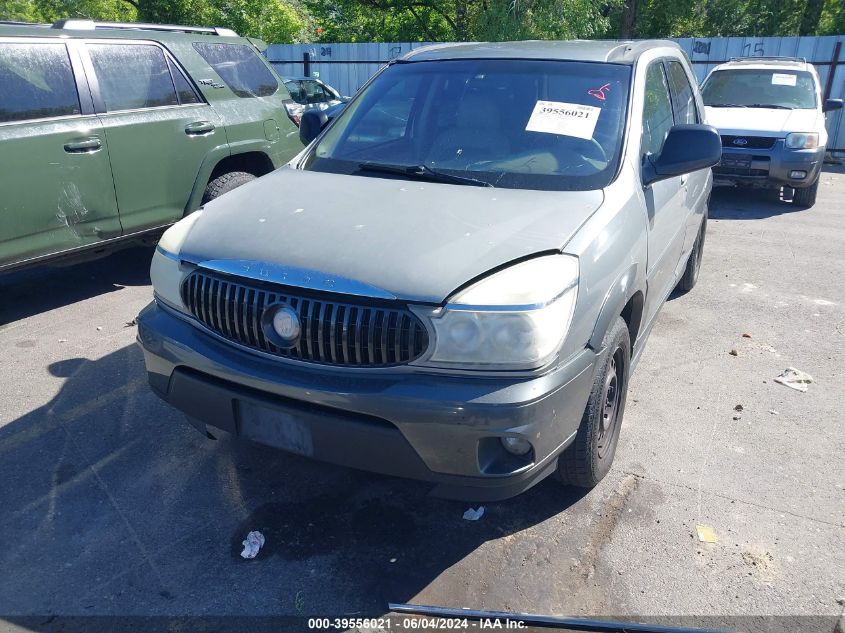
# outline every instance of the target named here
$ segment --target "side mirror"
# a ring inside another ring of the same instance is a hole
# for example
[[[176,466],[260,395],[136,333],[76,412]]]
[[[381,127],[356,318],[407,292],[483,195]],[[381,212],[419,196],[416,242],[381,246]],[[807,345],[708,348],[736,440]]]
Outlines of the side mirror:
[[[329,122],[329,118],[324,110],[308,110],[302,114],[299,129],[299,138],[303,145],[307,146],[320,134],[323,129]]]
[[[843,99],[827,99],[824,104],[823,111],[826,112],[842,109],[843,107]]]
[[[714,166],[719,163],[721,156],[721,139],[716,129],[709,125],[697,124],[683,124],[673,126],[669,131],[664,142],[660,155],[647,157],[643,166],[643,184],[646,186],[658,181]]]

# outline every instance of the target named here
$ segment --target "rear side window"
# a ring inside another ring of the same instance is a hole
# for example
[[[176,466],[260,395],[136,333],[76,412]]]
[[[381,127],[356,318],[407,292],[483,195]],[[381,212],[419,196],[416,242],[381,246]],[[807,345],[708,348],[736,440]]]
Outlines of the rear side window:
[[[116,111],[178,105],[178,101],[165,55],[161,49],[154,45],[136,44],[90,44],[89,52],[97,77],[104,105],[108,111]]]
[[[661,151],[666,135],[673,125],[673,111],[665,75],[662,64],[658,62],[652,64],[648,67],[646,77],[643,122],[642,154],[658,155]]]
[[[0,123],[7,122],[76,115],[80,114],[80,104],[70,61],[64,44],[34,44],[0,43]]]
[[[679,124],[694,124],[699,122],[694,96],[693,90],[689,81],[686,73],[680,63],[676,61],[669,61],[667,66],[669,81],[672,90],[673,104],[673,108],[675,115],[675,121]]]
[[[180,70],[175,66],[171,60],[167,60],[169,65],[173,80],[179,99],[180,105],[201,103],[201,101],[188,80]]]
[[[264,97],[272,95],[278,90],[278,80],[251,48],[245,45],[195,42],[193,45],[195,49],[209,64],[232,91],[239,97]]]

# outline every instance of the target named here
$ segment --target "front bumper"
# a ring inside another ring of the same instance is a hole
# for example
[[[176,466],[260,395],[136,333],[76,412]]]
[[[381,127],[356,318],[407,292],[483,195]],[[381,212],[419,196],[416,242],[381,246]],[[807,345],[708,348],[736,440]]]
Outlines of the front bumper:
[[[814,149],[798,150],[786,148],[784,139],[777,139],[770,149],[745,149],[733,146],[722,146],[722,162],[713,168],[714,184],[733,184],[771,188],[785,186],[796,188],[802,188],[810,186],[816,182],[822,167],[825,151],[824,147]],[[791,178],[790,173],[794,171],[807,172],[804,178]]]
[[[335,464],[435,483],[435,495],[483,501],[502,499],[517,495],[555,470],[557,455],[571,442],[580,423],[593,380],[597,355],[587,348],[565,364],[545,374],[526,376],[494,376],[423,371],[406,367],[389,370],[343,369],[277,360],[236,348],[155,302],[146,307],[138,317],[138,341],[143,350],[150,384],[158,395],[196,421],[249,439]],[[529,440],[534,450],[519,458],[504,451],[499,438],[511,435]]]

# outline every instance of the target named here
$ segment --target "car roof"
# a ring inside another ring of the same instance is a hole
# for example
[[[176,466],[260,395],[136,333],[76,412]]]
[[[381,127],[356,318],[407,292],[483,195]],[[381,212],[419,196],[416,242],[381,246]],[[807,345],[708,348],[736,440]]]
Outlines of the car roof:
[[[7,22],[0,22],[0,37],[44,37],[123,39],[150,39],[163,42],[179,40],[184,41],[185,37],[197,41],[237,42],[241,43],[248,41],[229,29],[210,27],[129,23],[95,22],[88,20],[62,20],[53,24],[42,24]]]
[[[400,61],[421,61],[455,59],[536,59],[605,62],[624,64],[634,64],[643,52],[656,48],[670,48],[682,52],[678,44],[669,40],[640,40],[636,41],[596,40],[541,41],[533,41],[439,44],[417,48],[401,57]]]

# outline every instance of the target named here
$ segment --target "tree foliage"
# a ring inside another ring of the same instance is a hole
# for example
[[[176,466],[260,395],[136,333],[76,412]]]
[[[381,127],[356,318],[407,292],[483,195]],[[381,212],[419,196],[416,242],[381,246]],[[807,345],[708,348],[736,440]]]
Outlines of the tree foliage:
[[[64,17],[83,17],[97,20],[200,24],[222,26],[271,42],[321,41],[332,42],[438,41],[544,39],[643,37],[696,37],[837,34],[845,32],[845,0],[0,0],[0,19],[50,23]]]
[[[86,18],[101,21],[143,22],[218,26],[232,28],[238,33],[260,38],[270,42],[291,42],[300,41],[309,35],[309,17],[302,7],[288,0],[2,0],[0,7],[0,19],[44,23],[51,23],[63,18]]]

